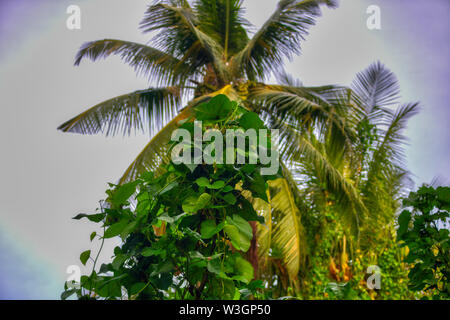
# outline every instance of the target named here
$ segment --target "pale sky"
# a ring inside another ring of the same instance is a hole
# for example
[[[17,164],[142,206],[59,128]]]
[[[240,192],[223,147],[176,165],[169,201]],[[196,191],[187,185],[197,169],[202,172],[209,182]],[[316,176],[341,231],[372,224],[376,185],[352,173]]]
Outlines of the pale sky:
[[[114,38],[146,43],[150,38],[139,32],[138,25],[150,0],[2,0],[0,4],[0,95],[1,99],[0,138],[1,153],[0,166],[0,298],[47,299],[59,298],[69,265],[79,265],[79,253],[92,247],[89,240],[94,224],[70,219],[80,212],[93,212],[102,198],[108,182],[115,182],[147,142],[148,137],[142,135],[127,137],[84,136],[57,132],[57,126],[87,108],[109,98],[150,86],[145,79],[136,77],[132,69],[116,58],[94,63],[84,60],[80,67],[73,67],[75,53],[83,42],[106,38]],[[399,78],[404,102],[420,101],[423,109],[411,122],[406,134],[411,139],[407,152],[409,168],[415,175],[416,183],[428,182],[437,175],[449,182],[449,109],[446,103],[450,101],[449,86],[450,72],[448,61],[450,56],[449,33],[450,3],[446,0],[342,0],[338,10],[326,10],[303,44],[303,54],[287,64],[287,71],[302,80],[305,85],[340,84],[349,85],[355,74],[377,60],[386,64]],[[244,0],[248,19],[259,27],[276,7],[276,0]],[[66,25],[66,7],[79,4],[82,14],[81,30],[67,30]],[[381,8],[381,30],[368,30],[366,26],[366,8],[373,3]],[[114,244],[110,244],[101,259],[107,259]]]

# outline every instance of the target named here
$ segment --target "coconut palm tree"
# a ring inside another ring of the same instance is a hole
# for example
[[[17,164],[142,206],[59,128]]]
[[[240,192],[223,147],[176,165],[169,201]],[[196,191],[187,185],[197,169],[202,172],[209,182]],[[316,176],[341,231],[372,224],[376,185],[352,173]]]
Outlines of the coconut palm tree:
[[[147,129],[153,138],[121,177],[120,183],[132,180],[145,170],[157,170],[166,158],[167,146],[171,133],[177,126],[179,121],[187,117],[195,105],[219,93],[227,94],[231,98],[239,101],[250,110],[263,113],[258,100],[251,98],[254,92],[267,86],[262,82],[274,73],[282,73],[283,60],[300,53],[301,42],[321,12],[321,5],[336,7],[335,0],[280,0],[275,11],[259,30],[250,37],[251,24],[243,17],[242,0],[197,0],[192,4],[185,0],[165,0],[154,2],[147,10],[140,26],[143,32],[153,32],[152,46],[120,40],[107,39],[90,42],[83,45],[76,56],[75,65],[79,65],[86,57],[94,61],[112,55],[117,55],[140,74],[146,76],[158,86],[152,87],[116,97],[96,105],[59,126],[61,131],[88,134],[104,133],[111,136],[118,133],[129,134],[133,131]],[[301,232],[298,211],[293,200],[294,196],[289,189],[293,186],[284,181],[279,181],[271,189],[273,210],[279,215],[276,227],[271,232],[271,242],[280,244],[283,264],[291,278],[295,279],[301,263]],[[332,118],[338,126],[338,115],[330,115],[333,111],[321,95],[329,95],[338,88],[327,86],[318,88],[301,88],[303,99],[303,116],[309,115],[315,121],[327,121]],[[270,243],[261,250],[263,256],[268,256]],[[189,99],[188,105],[182,109],[183,96]]]
[[[292,176],[293,184],[298,188],[291,188],[298,195],[296,205],[300,213],[300,221],[313,215],[331,211],[337,213],[338,223],[344,226],[347,231],[343,238],[335,239],[345,257],[345,264],[353,258],[346,255],[350,248],[357,248],[369,253],[376,244],[386,243],[392,236],[394,217],[400,206],[400,198],[405,195],[411,185],[410,174],[407,169],[403,147],[407,141],[403,133],[409,119],[419,111],[419,103],[399,104],[399,83],[394,74],[378,61],[357,75],[350,88],[334,94],[326,99],[334,109],[332,115],[339,115],[344,124],[340,125],[331,120],[309,124],[311,111],[305,112],[304,94],[300,85],[290,80],[282,86],[262,86],[253,91],[253,99],[258,100],[267,115],[276,114],[267,118],[272,127],[280,129],[284,141],[281,152]],[[262,232],[259,240],[262,244],[270,235]],[[278,279],[283,277],[275,270]],[[269,275],[273,267],[269,265]],[[345,135],[343,129],[348,130]]]
[[[283,0],[279,2],[276,10],[265,24],[249,39],[248,32],[250,25],[243,17],[242,0],[196,0],[192,6],[187,0],[162,0],[150,5],[140,26],[144,33],[157,32],[152,39],[153,47],[147,45],[120,40],[106,39],[85,43],[76,55],[75,65],[79,65],[83,59],[88,58],[94,61],[112,55],[118,55],[138,72],[156,83],[158,87],[152,87],[116,97],[101,103],[91,108],[62,124],[59,129],[65,132],[74,132],[84,134],[94,134],[102,132],[110,136],[119,133],[129,134],[134,130],[148,129],[153,138],[121,178],[121,183],[135,178],[143,169],[158,169],[165,146],[164,132],[171,130],[178,120],[184,117],[194,105],[220,92],[242,101],[247,108],[256,109],[252,102],[246,102],[249,88],[251,83],[263,81],[273,73],[281,70],[284,58],[289,58],[300,52],[301,41],[320,14],[320,5],[335,6],[335,2],[328,0]],[[305,93],[312,91],[319,93],[327,88],[304,88]],[[182,110],[182,97],[188,97],[190,104]]]
[[[394,74],[378,61],[357,75],[350,88],[339,91],[334,91],[332,96],[327,97],[322,93],[332,110],[326,119],[317,122],[317,117],[310,117],[314,110],[303,110],[311,105],[312,98],[308,98],[308,104],[305,103],[305,94],[302,87],[289,84],[282,86],[261,86],[252,92],[252,99],[258,101],[272,127],[280,129],[284,141],[281,152],[286,163],[291,167],[297,186],[307,186],[303,177],[309,178],[316,177],[315,185],[312,189],[326,189],[328,194],[332,193],[342,207],[343,213],[347,211],[349,219],[357,219],[358,215],[352,214],[352,208],[356,205],[361,214],[368,213],[378,219],[384,217],[384,222],[390,221],[391,215],[398,207],[398,196],[402,194],[402,188],[408,185],[408,176],[403,149],[407,139],[402,135],[409,119],[419,111],[418,103],[399,105],[399,83]],[[316,199],[315,203],[324,202]],[[383,204],[389,207],[382,208]]]

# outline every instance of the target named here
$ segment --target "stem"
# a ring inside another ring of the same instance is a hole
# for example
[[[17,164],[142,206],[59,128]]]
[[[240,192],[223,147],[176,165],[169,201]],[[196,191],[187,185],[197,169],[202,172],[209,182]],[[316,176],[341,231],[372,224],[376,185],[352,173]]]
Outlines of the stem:
[[[228,59],[228,49],[229,35],[229,31],[230,9],[229,0],[226,0],[226,27],[224,51],[225,61],[229,60]]]
[[[93,269],[91,270],[95,271],[95,267],[101,251],[102,251],[103,245],[104,245],[104,241],[105,239],[103,234],[101,245],[98,252],[96,257],[94,261]],[[106,228],[104,224],[103,229],[103,233],[104,235],[105,231]]]
[[[105,223],[103,226],[103,235],[101,245],[94,261],[93,267],[91,273],[91,274],[95,272],[95,267],[101,251],[103,247],[105,238],[104,237],[105,230],[106,228]],[[91,294],[92,286],[92,279],[90,282],[89,291],[89,295]]]
[[[206,282],[208,278],[208,273],[209,272],[205,271],[202,281],[200,285],[196,290],[196,295],[195,295],[197,300],[199,299],[204,288],[206,284]]]

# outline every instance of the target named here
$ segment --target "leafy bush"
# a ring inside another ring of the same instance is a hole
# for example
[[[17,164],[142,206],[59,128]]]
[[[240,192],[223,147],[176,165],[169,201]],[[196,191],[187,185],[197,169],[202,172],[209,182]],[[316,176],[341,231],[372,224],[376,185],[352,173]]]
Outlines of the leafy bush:
[[[414,293],[407,288],[407,269],[403,259],[405,255],[405,249],[400,247],[397,243],[393,226],[387,226],[385,234],[373,235],[374,239],[373,244],[369,249],[364,250],[353,248],[352,244],[356,242],[349,234],[346,235],[345,229],[339,221],[339,215],[328,207],[323,216],[314,217],[317,221],[309,226],[309,236],[312,249],[310,255],[309,269],[301,276],[304,278],[301,298],[308,299],[353,300],[367,300],[371,299],[384,300],[414,299]],[[371,273],[367,273],[367,268],[372,265],[378,266],[381,272],[381,289],[368,289],[367,280]],[[344,237],[348,238],[346,247],[348,254],[343,254],[343,241]]]
[[[411,290],[417,291],[425,293],[425,298],[440,299],[450,299],[450,285],[449,280],[450,276],[449,225],[450,193],[450,187],[439,187],[435,189],[430,186],[423,186],[416,192],[412,192],[403,202],[403,206],[411,208],[403,210],[398,219],[399,226],[398,231],[398,239],[403,241],[401,242],[410,249],[405,261],[411,264],[412,268],[409,272],[409,286]]]
[[[119,186],[113,184],[107,192],[106,207],[99,213],[90,215],[80,214],[73,219],[87,218],[91,221],[102,224],[104,231],[101,240],[117,237],[121,238],[122,244],[114,249],[113,260],[96,270],[94,264],[92,274],[81,276],[81,288],[71,288],[66,284],[62,298],[66,298],[75,293],[79,299],[244,299],[257,295],[262,282],[254,280],[254,268],[245,255],[251,247],[255,231],[249,221],[264,223],[264,219],[257,214],[248,198],[248,194],[266,200],[267,180],[279,177],[260,175],[261,164],[200,164],[196,165],[176,164],[172,162],[164,165],[161,173],[146,172],[138,180]],[[225,96],[220,95],[195,108],[195,120],[203,120],[203,131],[213,128],[224,133],[226,129],[260,129],[262,122],[258,116],[229,101]],[[193,128],[193,117],[180,123],[181,127],[191,132]],[[81,254],[80,259],[84,265],[89,260],[91,253],[89,249]],[[233,153],[244,152],[248,159],[248,152],[234,148]]]

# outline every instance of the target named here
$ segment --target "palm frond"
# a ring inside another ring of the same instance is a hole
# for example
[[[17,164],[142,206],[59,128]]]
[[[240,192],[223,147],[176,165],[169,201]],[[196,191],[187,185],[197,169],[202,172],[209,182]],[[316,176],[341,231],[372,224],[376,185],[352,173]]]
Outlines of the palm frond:
[[[346,164],[344,160],[354,154],[353,143],[355,138],[354,123],[348,120],[355,111],[353,106],[346,97],[349,93],[347,88],[333,86],[315,87],[268,86],[260,85],[252,89],[249,98],[264,111],[266,120],[272,128],[280,130],[280,153],[289,168],[294,169],[307,165],[312,168],[308,174],[314,176],[334,194],[347,217],[349,221],[357,222],[358,216],[365,214],[366,209],[358,192],[352,181],[343,173]]]
[[[399,98],[400,90],[399,84],[395,74],[388,69],[380,62],[377,62],[372,64],[362,72],[358,73],[351,86],[356,95],[358,101],[362,106],[365,111],[365,116],[373,122],[382,121],[384,116],[390,112],[387,108],[389,106],[397,103]]]
[[[409,103],[398,108],[388,124],[389,125],[385,132],[383,141],[379,147],[374,157],[377,157],[377,153],[382,153],[387,152],[391,159],[401,164],[401,159],[404,155],[402,151],[402,147],[406,142],[406,137],[402,135],[402,131],[406,128],[407,123],[413,116],[417,115],[420,109],[419,103]]]
[[[58,129],[65,132],[72,132],[84,134],[96,134],[100,132],[109,135],[114,135],[120,132],[124,134],[130,134],[133,129],[135,132],[149,130],[150,135],[156,132],[166,123],[174,117],[181,102],[180,91],[179,87],[168,87],[166,88],[150,88],[146,90],[140,90],[113,98],[96,105],[78,115],[59,126]]]
[[[377,145],[370,164],[369,174],[369,178],[381,170],[389,170],[390,165],[396,165],[400,167],[406,168],[406,164],[403,162],[405,157],[403,148],[406,143],[406,138],[402,133],[406,126],[409,119],[419,112],[419,103],[411,103],[399,107],[396,112],[392,115],[390,120],[387,124],[387,129],[383,130],[384,132],[382,140]]]
[[[337,167],[333,160],[327,155],[326,143],[316,140],[314,135],[301,133],[298,130],[286,124],[279,128],[280,132],[280,152],[283,158],[290,167],[295,169],[303,167],[310,167],[308,174],[308,179],[315,176],[322,188],[333,194],[337,204],[341,207],[345,219],[356,228],[359,220],[368,212],[358,191],[352,182],[342,172],[343,167]]]
[[[227,60],[229,56],[233,55],[244,48],[248,41],[248,36],[244,26],[249,26],[249,22],[243,18],[242,0],[198,0],[195,4],[195,9],[199,22],[198,24],[200,29],[205,33],[209,35],[224,48],[224,59]]]
[[[168,163],[170,155],[168,153],[172,132],[179,127],[179,122],[187,118],[191,115],[192,109],[191,107],[186,107],[173,119],[155,135],[136,158],[130,165],[119,180],[119,185],[134,180],[139,177],[140,174],[146,171],[150,171],[159,172],[160,168],[163,163]]]
[[[371,219],[381,221],[382,218],[387,223],[397,211],[400,205],[399,198],[411,184],[409,171],[404,161],[405,157],[403,148],[405,144],[406,140],[402,133],[405,128],[407,121],[418,112],[418,104],[414,103],[399,107],[396,112],[392,115],[385,131],[381,134],[381,138],[376,146],[368,166],[367,173],[367,178],[363,183],[361,188],[365,203],[369,210]]]
[[[284,266],[291,280],[295,284],[300,268],[304,261],[305,251],[305,237],[303,228],[300,219],[300,214],[296,205],[294,197],[286,180],[282,178],[269,181],[270,200],[270,204],[272,208],[272,224],[271,249],[278,253],[282,260]]]
[[[258,215],[264,217],[265,224],[258,224],[257,233],[257,239],[258,273],[264,276],[265,279],[271,281],[274,274],[281,273],[274,266],[271,259],[281,259],[283,267],[292,272],[289,276],[293,276],[293,280],[298,277],[294,274],[295,270],[299,269],[303,261],[304,256],[303,245],[301,250],[299,260],[288,255],[292,253],[286,248],[283,250],[278,250],[278,244],[283,241],[276,238],[274,239],[273,225],[278,223],[274,217],[274,211],[279,210],[275,214],[276,217],[282,217],[287,221],[292,221],[290,233],[295,235],[297,239],[296,243],[303,244],[304,238],[303,228],[301,224],[301,216],[298,210],[294,209],[300,199],[295,198],[300,195],[297,184],[293,179],[289,170],[281,161],[283,176],[286,183],[268,181],[270,188],[266,191],[268,202],[258,198],[253,198],[251,192],[243,189],[242,193],[246,199],[250,201]],[[289,206],[284,205],[280,206],[280,198],[290,199]],[[272,196],[278,195],[278,198],[273,202]],[[274,257],[273,247],[276,247],[275,251],[276,257]],[[274,236],[279,238],[281,232]],[[297,266],[294,265],[297,260],[299,262]],[[283,227],[287,228],[289,224]]]
[[[157,47],[179,59],[196,69],[201,68],[209,63],[213,64],[218,77],[225,83],[227,77],[226,67],[223,58],[223,49],[221,45],[210,36],[198,28],[198,18],[188,2],[184,0],[165,0],[159,1],[149,6],[141,23],[141,29],[145,32],[158,31],[159,33],[153,39]]]
[[[287,70],[282,69],[275,72],[275,77],[278,83],[283,86],[290,87],[302,87],[304,86],[301,80],[297,78],[295,78],[290,74],[285,71]]]
[[[345,103],[337,103],[339,95],[346,91],[346,88],[335,86],[308,87],[276,86],[260,85],[251,89],[249,95],[249,100],[259,107],[262,112],[272,128],[277,128],[287,123],[299,130],[308,130],[314,127],[323,130],[333,128],[337,138],[340,135],[344,140],[346,144],[350,144],[353,138],[353,134],[350,123],[348,123],[347,116],[352,110],[352,106]]]
[[[198,71],[171,55],[155,48],[139,43],[113,39],[104,39],[85,43],[78,52],[75,59],[75,65],[79,65],[84,58],[88,58],[93,61],[113,55],[117,55],[125,62],[132,66],[139,75],[141,74],[149,77],[150,80],[154,80],[161,84],[171,84],[178,83],[190,76],[195,76]]]
[[[278,69],[283,63],[283,58],[292,58],[293,54],[299,54],[301,42],[308,33],[308,29],[315,24],[315,19],[321,14],[320,5],[324,4],[330,7],[336,6],[336,1],[328,0],[306,0],[302,1],[292,0],[281,0],[278,4],[277,9],[256,34],[252,38],[248,43],[245,48],[235,55],[233,62],[234,67],[239,69],[239,72],[244,73],[249,80],[263,79],[269,76],[269,73]]]

